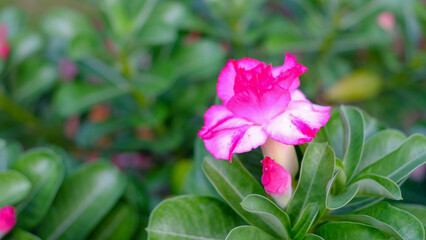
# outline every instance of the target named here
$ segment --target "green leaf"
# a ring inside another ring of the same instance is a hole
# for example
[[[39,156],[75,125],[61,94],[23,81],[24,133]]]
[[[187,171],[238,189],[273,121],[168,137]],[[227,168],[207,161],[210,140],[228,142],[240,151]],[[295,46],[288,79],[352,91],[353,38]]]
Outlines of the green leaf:
[[[15,41],[14,39],[14,43],[12,46],[13,48],[11,52],[11,60],[13,64],[17,65],[23,62],[40,50],[43,46],[43,40],[40,34],[35,32],[25,32],[19,36]]]
[[[11,170],[4,172],[0,172],[0,206],[10,205],[15,204],[21,201],[26,197],[27,197],[30,192],[31,188],[31,183],[25,176],[18,172]]]
[[[102,220],[91,234],[88,239],[95,240],[116,240],[114,239],[126,240],[131,239],[136,230],[138,222],[138,213],[136,208],[132,204],[125,202],[121,202],[116,205],[106,217]]]
[[[363,224],[354,223],[346,222],[334,222],[328,223],[323,225],[315,230],[315,234],[317,234],[325,239],[330,240],[343,240],[341,239],[350,240],[358,240],[362,239],[375,240],[383,240],[387,239],[383,233],[375,228],[367,226]]]
[[[310,228],[313,224],[315,219],[318,214],[319,210],[318,205],[317,203],[309,203],[305,208],[294,226],[291,230],[291,235],[293,240],[303,239],[306,234]]]
[[[240,216],[249,223],[269,232],[272,231],[271,227],[255,214],[246,211],[242,208],[241,203],[246,196],[253,194],[265,195],[263,188],[259,184],[253,177],[244,167],[238,159],[234,158],[232,163],[225,160],[219,160],[209,157],[205,157],[203,164],[203,169],[206,175],[217,191]]]
[[[86,110],[95,104],[110,100],[117,97],[123,95],[129,91],[126,89],[118,88],[114,86],[110,86],[102,85],[98,86],[82,83],[73,82],[71,83],[63,84],[57,91],[54,96],[53,105],[57,113],[64,117],[80,113]]]
[[[322,128],[320,130],[317,135],[319,136],[315,138],[314,138],[311,143],[317,143],[315,142],[323,143],[328,142],[334,151],[337,158],[342,158],[343,136],[343,124],[338,111],[332,111],[331,116],[329,120],[326,125]]]
[[[307,234],[303,239],[304,240],[324,240],[323,238],[317,235],[310,233],[311,234]]]
[[[363,178],[356,182],[355,184],[359,186],[358,196],[364,196],[383,197],[396,200],[401,200],[402,198],[400,189],[398,185],[389,178],[373,174],[363,175]]]
[[[25,229],[30,229],[37,225],[40,222],[47,212],[64,178],[64,166],[60,157],[48,149],[41,148],[39,149],[35,149],[25,153],[12,167],[12,168],[28,177],[32,184],[31,192],[27,198],[16,207],[17,211],[19,212],[18,225]]]
[[[408,240],[425,239],[425,231],[420,221],[415,217],[411,214],[407,212],[392,206],[388,203],[384,202],[379,203],[365,209],[356,212],[356,214],[361,214],[370,216],[388,225],[394,229],[403,239]]]
[[[5,140],[1,139],[0,140],[0,172],[5,171],[10,168],[11,165],[17,160],[19,156],[22,151],[22,145],[17,142],[9,142],[11,141],[6,142]]]
[[[348,203],[354,198],[357,193],[359,189],[359,185],[354,185],[350,186],[342,191],[344,192],[337,194],[339,195],[333,195],[331,191],[333,184],[335,180],[338,176],[342,169],[338,169],[340,170],[336,172],[334,177],[330,180],[327,186],[327,188],[326,207],[331,210],[339,209],[340,208],[344,206]]]
[[[14,229],[7,239],[8,240],[40,240],[42,239],[33,234],[22,229],[16,228],[18,229]]]
[[[360,159],[363,151],[364,141],[364,122],[362,114],[357,108],[351,107],[341,106],[340,111],[341,116],[343,123],[344,132],[343,147],[343,156],[342,160],[347,179],[350,181],[359,164]]]
[[[326,220],[333,221],[346,222],[350,222],[364,224],[375,228],[378,229],[383,232],[386,236],[391,237],[391,239],[396,239],[403,240],[399,234],[390,226],[372,217],[367,215],[357,214],[345,214],[343,215],[332,215],[326,218]]]
[[[404,178],[416,168],[422,164],[426,163],[426,148],[424,147],[426,144],[426,137],[419,134],[416,134],[411,136],[407,139],[396,149],[390,153],[381,158],[374,163],[367,167],[359,173],[355,180],[355,181],[369,174],[374,174],[390,178],[392,180],[395,182],[399,182]]]
[[[233,214],[232,210],[222,202],[214,198],[198,196],[181,196],[166,200],[161,203],[155,208],[151,214],[147,230],[149,240],[169,240],[198,239],[213,240],[224,239],[230,230],[240,224],[241,220],[238,216]]]
[[[95,162],[90,164],[85,165],[80,169],[72,174],[69,178],[64,181],[49,211],[38,229],[38,235],[45,240],[64,239],[85,239],[90,232],[110,210],[125,190],[126,183],[126,179],[116,168],[105,162]]]
[[[26,102],[31,101],[37,98],[42,94],[49,90],[55,83],[57,81],[58,75],[56,68],[57,67],[50,64],[42,63],[38,63],[34,64],[28,64],[27,68],[20,71],[26,71],[22,75],[17,82],[17,86],[13,93],[13,98],[18,102]]]
[[[271,236],[259,229],[255,227],[251,226],[240,226],[231,230],[225,240],[241,240],[256,239],[269,240],[273,240],[277,238],[275,238]]]
[[[386,129],[386,125],[385,127],[382,123],[379,123],[376,119],[372,117],[364,111],[360,110],[362,113],[364,121],[364,142],[368,142],[372,136],[373,136],[379,132],[380,131]],[[365,151],[365,145],[364,148],[363,155]]]
[[[300,218],[301,212],[309,203],[317,203],[319,208],[318,219],[324,213],[327,190],[327,185],[329,181],[333,176],[335,159],[334,152],[327,143],[313,143],[307,148],[302,162],[300,179],[294,194],[288,206],[287,211],[293,223]]]
[[[365,144],[363,154],[360,161],[357,171],[358,172],[380,159],[387,154],[393,151],[400,146],[402,142],[406,139],[406,136],[401,132],[397,130],[391,129],[388,129],[381,131],[370,138]]]
[[[394,206],[405,211],[410,213],[413,215],[422,222],[422,223],[425,229],[426,227],[426,206],[422,205],[405,203],[393,203]]]
[[[285,239],[290,239],[288,234],[290,230],[291,225],[290,224],[290,220],[287,214],[278,207],[277,205],[267,198],[263,196],[255,194],[251,194],[244,198],[241,204],[243,208],[247,211],[257,215],[272,228],[273,232],[271,232],[272,235]]]

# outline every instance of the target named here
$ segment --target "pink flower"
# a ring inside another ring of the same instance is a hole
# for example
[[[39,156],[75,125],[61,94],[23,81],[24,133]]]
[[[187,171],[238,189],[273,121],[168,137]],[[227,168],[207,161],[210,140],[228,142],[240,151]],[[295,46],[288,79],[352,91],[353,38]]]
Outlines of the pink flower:
[[[0,24],[0,58],[5,59],[8,57],[10,48],[8,43],[7,40],[7,26],[4,24]]]
[[[262,183],[265,187],[265,191],[269,194],[284,194],[291,185],[291,175],[286,169],[269,157],[267,157],[260,162],[264,165],[262,170],[263,174],[261,178]]]
[[[268,138],[289,145],[296,145],[311,141],[318,131],[328,120],[330,107],[315,105],[308,101],[302,92],[297,89],[300,84],[298,77],[308,69],[302,65],[297,63],[295,58],[287,53],[283,66],[274,67],[250,58],[246,58],[239,60],[230,60],[222,70],[219,76],[217,87],[217,94],[224,104],[212,106],[204,115],[205,123],[198,135],[203,139],[207,149],[215,158],[232,160],[233,153],[247,152],[264,144]]]
[[[0,208],[0,238],[5,235],[13,228],[16,223],[16,219],[15,210],[12,206],[6,206],[2,208]]]
[[[380,26],[384,29],[390,32],[393,31],[395,24],[395,17],[393,13],[388,11],[384,11],[378,16],[376,20],[379,26]]]

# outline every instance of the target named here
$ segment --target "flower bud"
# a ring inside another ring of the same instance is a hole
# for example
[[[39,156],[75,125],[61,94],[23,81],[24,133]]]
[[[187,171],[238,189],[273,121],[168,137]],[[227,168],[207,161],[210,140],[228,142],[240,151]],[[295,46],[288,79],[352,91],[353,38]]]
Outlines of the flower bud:
[[[16,219],[15,210],[12,206],[6,206],[2,208],[0,208],[0,239],[4,236],[13,228],[16,223]]]
[[[295,149],[293,145],[286,145],[282,143],[276,141],[270,138],[268,138],[265,144],[261,146],[262,151],[264,156],[268,156],[273,159],[279,164],[287,170],[293,178],[297,173],[299,167],[298,165],[298,161]]]
[[[289,172],[285,168],[269,157],[264,158],[261,162],[263,165],[261,181],[264,186],[267,193],[272,196],[278,205],[282,208],[286,207],[291,197],[292,193],[291,180],[291,176]]]

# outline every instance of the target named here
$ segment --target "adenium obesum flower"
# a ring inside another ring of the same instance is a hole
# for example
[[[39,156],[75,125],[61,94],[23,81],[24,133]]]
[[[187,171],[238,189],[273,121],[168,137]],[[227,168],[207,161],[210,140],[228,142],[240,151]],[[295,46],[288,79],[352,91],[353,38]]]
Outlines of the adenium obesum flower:
[[[264,145],[269,138],[271,142],[277,142],[287,145],[296,145],[311,141],[318,131],[328,120],[330,116],[329,111],[331,107],[320,106],[311,103],[298,88],[300,84],[298,77],[308,69],[302,65],[297,63],[295,58],[287,53],[283,66],[274,67],[254,59],[246,58],[239,60],[229,60],[220,73],[217,86],[217,95],[224,102],[220,105],[213,105],[204,115],[205,123],[198,135],[203,139],[207,149],[215,158],[232,160],[233,153],[247,152],[254,148]]]
[[[287,205],[291,197],[292,191],[291,182],[292,178],[289,172],[285,168],[269,157],[265,157],[261,162],[263,165],[261,181],[264,186],[266,192],[273,197],[278,205],[283,208]]]
[[[15,209],[11,206],[7,206],[0,208],[0,238],[1,238],[5,235],[13,228],[16,223],[17,218],[16,220]]]
[[[0,24],[0,58],[5,59],[8,57],[10,48],[8,43],[7,40],[7,26],[4,24]]]

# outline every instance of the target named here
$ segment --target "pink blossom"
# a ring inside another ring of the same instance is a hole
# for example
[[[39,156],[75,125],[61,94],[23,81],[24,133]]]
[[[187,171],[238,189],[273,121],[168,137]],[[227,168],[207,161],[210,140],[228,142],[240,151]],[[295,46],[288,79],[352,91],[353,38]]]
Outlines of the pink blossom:
[[[220,73],[217,88],[217,93],[223,104],[211,106],[204,115],[205,123],[198,135],[203,139],[207,149],[215,158],[232,160],[233,153],[247,152],[264,144],[268,138],[287,145],[296,145],[311,141],[318,131],[328,120],[330,116],[329,111],[331,107],[320,106],[310,103],[301,91],[296,89],[300,86],[299,76],[308,70],[304,65],[298,64],[293,56],[287,53],[283,66],[273,67],[254,59],[246,58],[239,60],[229,60]]]
[[[269,194],[284,194],[291,185],[291,176],[289,172],[285,168],[269,157],[267,157],[260,162],[264,165],[262,170],[263,174],[261,178],[262,183],[265,187],[265,191]]]
[[[393,13],[388,11],[384,11],[379,15],[378,16],[376,20],[379,26],[380,26],[384,29],[390,32],[393,31],[395,24],[395,17]]]
[[[10,48],[7,39],[7,26],[4,24],[0,24],[0,58],[5,59],[8,57]]]
[[[0,208],[0,238],[5,235],[13,228],[16,223],[16,219],[15,210],[12,206],[6,206],[2,208]]]

